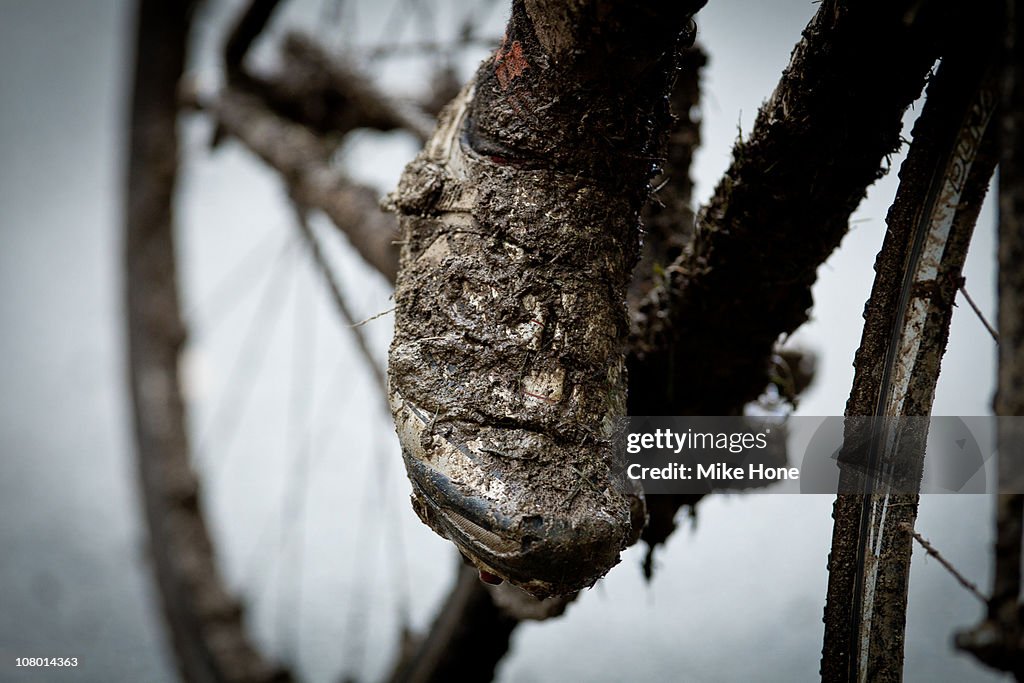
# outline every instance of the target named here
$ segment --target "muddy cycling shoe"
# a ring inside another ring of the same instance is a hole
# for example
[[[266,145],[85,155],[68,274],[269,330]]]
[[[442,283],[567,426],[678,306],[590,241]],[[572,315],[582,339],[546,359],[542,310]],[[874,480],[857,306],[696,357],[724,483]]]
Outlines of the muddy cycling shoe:
[[[422,521],[453,542],[491,584],[499,577],[540,598],[570,593],[591,585],[618,561],[619,552],[633,538],[629,498],[615,487],[579,470],[584,461],[546,438],[513,428],[496,429],[446,423],[428,435],[430,417],[407,401],[400,409],[406,417],[399,427],[404,442],[418,441],[426,447],[405,448],[405,461],[413,487],[413,504]],[[579,466],[565,468],[537,457],[528,464],[507,462],[502,458],[531,457],[536,452],[577,461]],[[501,443],[509,452],[497,453]],[[526,437],[517,445],[511,442]]]
[[[626,392],[623,341],[628,330],[623,296],[636,255],[635,206],[594,182],[551,170],[515,164],[474,151],[465,134],[469,88],[443,113],[438,132],[406,170],[398,190],[388,199],[402,226],[400,270],[395,288],[396,328],[389,359],[389,398],[413,492],[414,507],[424,522],[451,541],[485,574],[500,577],[538,597],[566,594],[592,584],[618,562],[620,551],[637,538],[645,520],[641,495],[628,485],[611,446],[616,419],[625,415]]]

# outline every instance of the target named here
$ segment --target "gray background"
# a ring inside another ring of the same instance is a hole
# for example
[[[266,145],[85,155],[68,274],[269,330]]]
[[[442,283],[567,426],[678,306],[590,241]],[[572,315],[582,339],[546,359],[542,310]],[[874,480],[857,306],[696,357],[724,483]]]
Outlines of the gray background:
[[[116,0],[0,0],[0,680],[165,681],[174,679],[149,580],[132,463],[124,376],[120,270],[119,197],[132,7]],[[205,149],[210,127],[197,118],[185,126],[188,155],[180,205],[186,300],[197,333],[186,366],[197,450],[214,531],[228,579],[251,603],[252,630],[266,651],[297,663],[309,680],[329,681],[343,670],[370,679],[381,676],[395,646],[399,609],[404,605],[415,627],[426,623],[451,578],[452,552],[412,516],[392,434],[364,368],[315,288],[307,267],[296,268],[281,313],[284,331],[270,338],[262,380],[253,383],[253,405],[242,415],[216,418],[240,396],[233,358],[252,333],[247,321],[261,306],[247,297],[225,314],[202,308],[234,263],[250,258],[261,278],[270,253],[292,227],[277,179],[233,145],[212,156]],[[505,681],[673,679],[690,681],[809,680],[816,677],[831,520],[829,496],[717,496],[700,505],[698,523],[684,525],[658,557],[659,571],[649,585],[640,577],[638,549],[558,621],[521,627],[498,674]],[[700,37],[713,56],[706,76],[705,147],[697,159],[698,198],[705,199],[727,163],[738,129],[746,133],[816,5],[803,1],[713,0],[700,17]],[[841,248],[821,269],[814,318],[793,340],[821,355],[818,381],[800,408],[803,415],[841,414],[886,208],[895,188],[895,172],[874,187]],[[949,648],[950,633],[973,622],[982,610],[932,560],[916,556],[908,618],[907,681],[987,680],[993,678]],[[958,308],[935,409],[936,414],[986,414],[992,391],[994,346],[966,307]],[[924,499],[919,527],[965,574],[984,586],[988,579],[990,498],[945,496]],[[387,189],[416,148],[408,136],[366,134],[343,151],[352,174]],[[364,317],[390,308],[387,287],[339,244],[332,252],[354,305]],[[968,286],[985,311],[993,312],[992,213],[986,211],[967,267]],[[216,83],[213,48],[237,2],[220,2],[203,13],[196,63],[200,83]],[[297,0],[275,26],[305,26],[330,43],[345,34],[316,1]],[[12,659],[25,656],[77,656],[82,664],[72,672],[15,670]],[[307,434],[321,453],[302,476],[295,474],[296,434]],[[418,66],[402,63],[380,68],[383,80],[416,89]],[[391,325],[387,318],[366,327],[382,361]],[[391,5],[382,1],[364,11],[372,17]],[[237,438],[223,425],[234,421],[244,428]],[[501,11],[487,20],[500,33]],[[294,251],[278,257],[302,265]],[[467,77],[477,53],[462,68]],[[259,59],[273,59],[265,45]]]

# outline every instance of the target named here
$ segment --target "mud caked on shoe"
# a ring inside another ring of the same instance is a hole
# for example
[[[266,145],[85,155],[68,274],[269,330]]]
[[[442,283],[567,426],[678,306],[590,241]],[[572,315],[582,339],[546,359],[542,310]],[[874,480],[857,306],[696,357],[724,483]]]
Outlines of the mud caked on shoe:
[[[627,482],[611,442],[617,419],[626,416],[625,340],[628,332],[625,294],[639,246],[638,213],[645,198],[672,69],[664,49],[639,64],[609,70],[599,63],[581,65],[564,26],[535,29],[522,2],[516,1],[505,43],[441,116],[438,130],[406,171],[388,203],[399,214],[401,229],[400,268],[395,288],[396,324],[389,359],[389,399],[413,492],[413,504],[422,521],[455,544],[486,578],[500,577],[538,597],[567,594],[591,585],[617,563],[621,550],[636,539],[644,523],[643,499]],[[571,71],[595,73],[591,79],[573,77]]]

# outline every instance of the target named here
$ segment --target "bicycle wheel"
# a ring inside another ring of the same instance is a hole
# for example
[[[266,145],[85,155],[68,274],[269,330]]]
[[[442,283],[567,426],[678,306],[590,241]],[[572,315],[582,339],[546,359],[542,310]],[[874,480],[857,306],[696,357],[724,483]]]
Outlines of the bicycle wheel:
[[[928,89],[925,107],[914,129],[914,140],[900,174],[900,187],[887,219],[889,229],[875,265],[876,277],[865,313],[864,334],[856,356],[854,384],[847,407],[846,442],[870,444],[840,459],[842,472],[833,516],[835,520],[825,621],[826,626],[821,673],[824,681],[893,681],[901,679],[912,537],[905,530],[915,522],[928,425],[899,430],[894,421],[905,416],[929,416],[967,247],[997,158],[995,127],[988,125],[998,101],[990,48],[967,41],[971,46],[945,57]],[[880,427],[876,421],[848,419],[869,415],[893,420]]]
[[[175,639],[179,668],[187,680],[259,680],[382,678],[397,655],[399,636],[424,625],[437,594],[411,601],[409,584],[445,587],[450,563],[413,562],[414,556],[444,557],[430,546],[442,542],[424,534],[407,540],[405,530],[421,526],[407,503],[408,484],[400,467],[381,386],[383,355],[389,335],[387,320],[345,330],[389,308],[387,282],[368,271],[320,217],[289,213],[290,198],[229,146],[213,157],[208,148],[214,117],[192,117],[183,128],[185,183],[179,203],[187,228],[174,232],[170,188],[165,195],[167,220],[156,226],[136,221],[127,248],[132,387],[135,395],[141,466],[157,575]],[[399,0],[387,3],[288,3],[284,23],[316,26],[322,42],[327,30],[353,39],[332,56],[399,81],[413,70],[422,75],[466,65],[463,53],[482,54],[503,17],[488,6]],[[163,106],[172,101],[184,65],[189,7],[157,17],[144,4],[136,91],[145,94],[150,82],[162,86]],[[217,6],[203,20],[198,62],[218,53],[231,19]],[[329,141],[338,163],[357,173],[363,134],[342,130]],[[377,146],[392,150],[394,176],[419,145],[407,135],[392,134]],[[163,41],[152,42],[154,35],[178,41],[179,71],[160,71]],[[174,111],[160,111],[163,139],[175,140]],[[246,9],[268,20],[277,3],[256,1]],[[223,182],[224,169],[247,178],[240,187]],[[134,128],[145,128],[147,100],[139,106]],[[341,606],[316,599],[323,594],[344,596]]]

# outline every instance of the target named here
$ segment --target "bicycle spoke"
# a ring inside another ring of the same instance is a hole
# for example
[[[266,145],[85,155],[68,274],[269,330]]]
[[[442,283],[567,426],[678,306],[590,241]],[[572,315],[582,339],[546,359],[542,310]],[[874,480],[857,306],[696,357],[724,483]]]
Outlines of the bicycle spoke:
[[[984,314],[967,291],[965,285],[961,283],[959,290],[966,300],[974,313],[979,320],[996,343],[999,343],[999,335],[986,318]]]
[[[311,414],[315,387],[315,368],[317,328],[317,315],[309,308],[310,296],[299,296],[297,301],[292,353],[291,385],[288,399],[290,407],[286,443],[287,452],[293,453],[292,462],[287,474],[279,516],[279,529],[275,562],[280,566],[284,564],[283,558],[291,545],[294,554],[289,573],[294,578],[291,615],[292,637],[290,643],[284,644],[285,613],[284,590],[279,587],[277,608],[278,642],[282,644],[284,653],[292,658],[297,656],[302,614],[302,561],[305,548],[304,537],[307,496],[302,493],[308,491],[309,461],[313,444],[303,436],[300,426],[303,416]]]
[[[274,232],[268,232],[262,241],[251,247],[203,298],[201,305],[193,307],[186,315],[186,320],[203,319],[203,324],[196,336],[207,337],[218,330],[231,313],[237,310],[244,299],[256,291],[252,284],[258,277],[259,273],[268,273],[274,270],[273,265],[289,247],[288,241],[282,242]],[[273,258],[273,252],[277,252],[277,257]]]
[[[294,271],[285,267],[287,259],[282,259],[269,279],[253,316],[243,338],[243,347],[235,357],[234,364],[229,372],[227,384],[201,438],[197,450],[198,459],[209,469],[213,481],[220,481],[228,463],[234,441],[253,395],[256,381],[267,358],[267,354],[290,288],[281,286],[286,277],[291,273],[292,277],[290,283],[294,284]],[[212,453],[212,439],[219,434],[223,434],[217,445],[219,454],[215,463]]]

